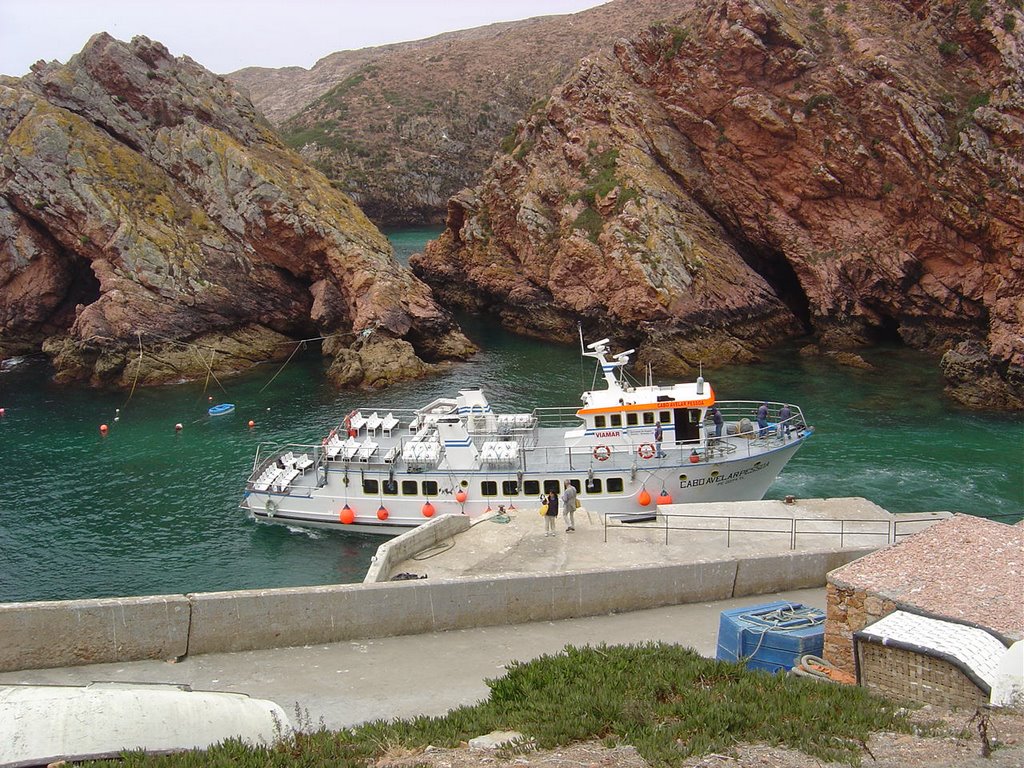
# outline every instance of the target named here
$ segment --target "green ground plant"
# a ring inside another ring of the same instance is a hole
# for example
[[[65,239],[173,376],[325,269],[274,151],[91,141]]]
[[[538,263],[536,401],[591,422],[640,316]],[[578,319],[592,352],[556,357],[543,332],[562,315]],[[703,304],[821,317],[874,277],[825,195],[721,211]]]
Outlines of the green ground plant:
[[[510,665],[504,677],[488,681],[491,692],[487,702],[455,709],[443,717],[423,717],[398,721],[378,721],[336,732],[297,721],[306,731],[280,739],[273,747],[253,748],[231,740],[204,752],[192,752],[156,757],[137,752],[123,754],[119,764],[133,768],[184,768],[214,766],[249,768],[307,767],[342,768],[366,766],[389,750],[398,748],[415,749],[431,745],[448,747],[493,730],[517,730],[541,750],[599,738],[608,746],[633,745],[652,766],[670,766],[689,756],[728,752],[739,743],[764,743],[798,749],[819,759],[858,765],[869,733],[882,730],[910,732],[906,711],[861,689],[748,670],[741,665],[707,659],[684,647],[660,643],[627,646],[567,647],[560,653]],[[513,753],[527,748],[525,742],[508,750]]]

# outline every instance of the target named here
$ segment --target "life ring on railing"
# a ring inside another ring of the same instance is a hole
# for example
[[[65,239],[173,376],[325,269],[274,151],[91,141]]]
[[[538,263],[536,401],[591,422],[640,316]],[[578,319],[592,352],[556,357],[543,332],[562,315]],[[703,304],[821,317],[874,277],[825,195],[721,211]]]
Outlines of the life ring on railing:
[[[637,452],[642,459],[648,460],[654,457],[655,453],[655,446],[650,443],[644,443],[639,445]]]
[[[593,457],[599,461],[606,461],[611,455],[611,449],[605,445],[597,445],[593,450]]]

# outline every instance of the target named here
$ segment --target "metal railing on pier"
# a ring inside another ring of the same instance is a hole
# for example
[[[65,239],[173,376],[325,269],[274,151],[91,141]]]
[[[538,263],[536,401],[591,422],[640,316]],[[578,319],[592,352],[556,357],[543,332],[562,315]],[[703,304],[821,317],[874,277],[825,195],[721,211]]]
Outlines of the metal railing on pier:
[[[609,532],[642,530],[663,534],[664,544],[669,545],[671,535],[702,533],[724,534],[727,548],[733,546],[733,538],[742,535],[762,535],[787,536],[790,550],[796,550],[802,537],[812,538],[827,536],[837,538],[840,547],[868,544],[884,545],[894,543],[927,527],[933,521],[866,518],[827,519],[778,516],[760,516],[754,517],[730,515],[714,516],[660,511],[650,520],[643,520],[644,513],[603,516],[604,540],[608,542]],[[638,522],[628,522],[631,517]]]

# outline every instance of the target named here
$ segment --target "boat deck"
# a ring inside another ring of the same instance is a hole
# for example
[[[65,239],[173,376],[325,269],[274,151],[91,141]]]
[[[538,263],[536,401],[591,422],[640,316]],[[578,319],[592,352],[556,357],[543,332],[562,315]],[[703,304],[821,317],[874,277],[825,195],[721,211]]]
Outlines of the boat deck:
[[[550,472],[629,471],[687,465],[710,460],[745,459],[774,451],[802,434],[803,424],[793,425],[788,436],[773,424],[762,437],[755,426],[740,434],[741,422],[728,422],[724,436],[680,442],[666,441],[661,445],[664,456],[658,457],[651,442],[628,447],[583,445],[567,448],[566,431],[573,423],[563,421],[557,426],[542,426],[544,419],[534,414],[514,414],[499,416],[499,432],[470,432],[476,456],[468,464],[450,465],[436,429],[420,428],[415,412],[390,412],[383,418],[376,414],[352,421],[348,436],[341,425],[319,444],[293,444],[258,453],[248,484],[249,491],[285,494],[305,494],[325,484],[331,473],[357,470],[365,474],[395,474],[467,471],[512,476],[538,467]]]

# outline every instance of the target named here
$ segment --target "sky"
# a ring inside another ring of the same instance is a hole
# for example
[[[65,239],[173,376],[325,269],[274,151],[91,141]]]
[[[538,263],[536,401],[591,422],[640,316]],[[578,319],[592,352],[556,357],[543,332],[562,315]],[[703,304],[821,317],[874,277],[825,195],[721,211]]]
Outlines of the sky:
[[[125,42],[140,34],[164,44],[174,56],[187,55],[214,73],[224,74],[249,66],[277,68],[296,65],[308,68],[328,53],[429,37],[444,32],[543,15],[571,13],[602,4],[600,0],[89,0],[0,0],[0,74],[21,77],[38,59],[66,61],[81,49],[93,34],[104,31]]]

